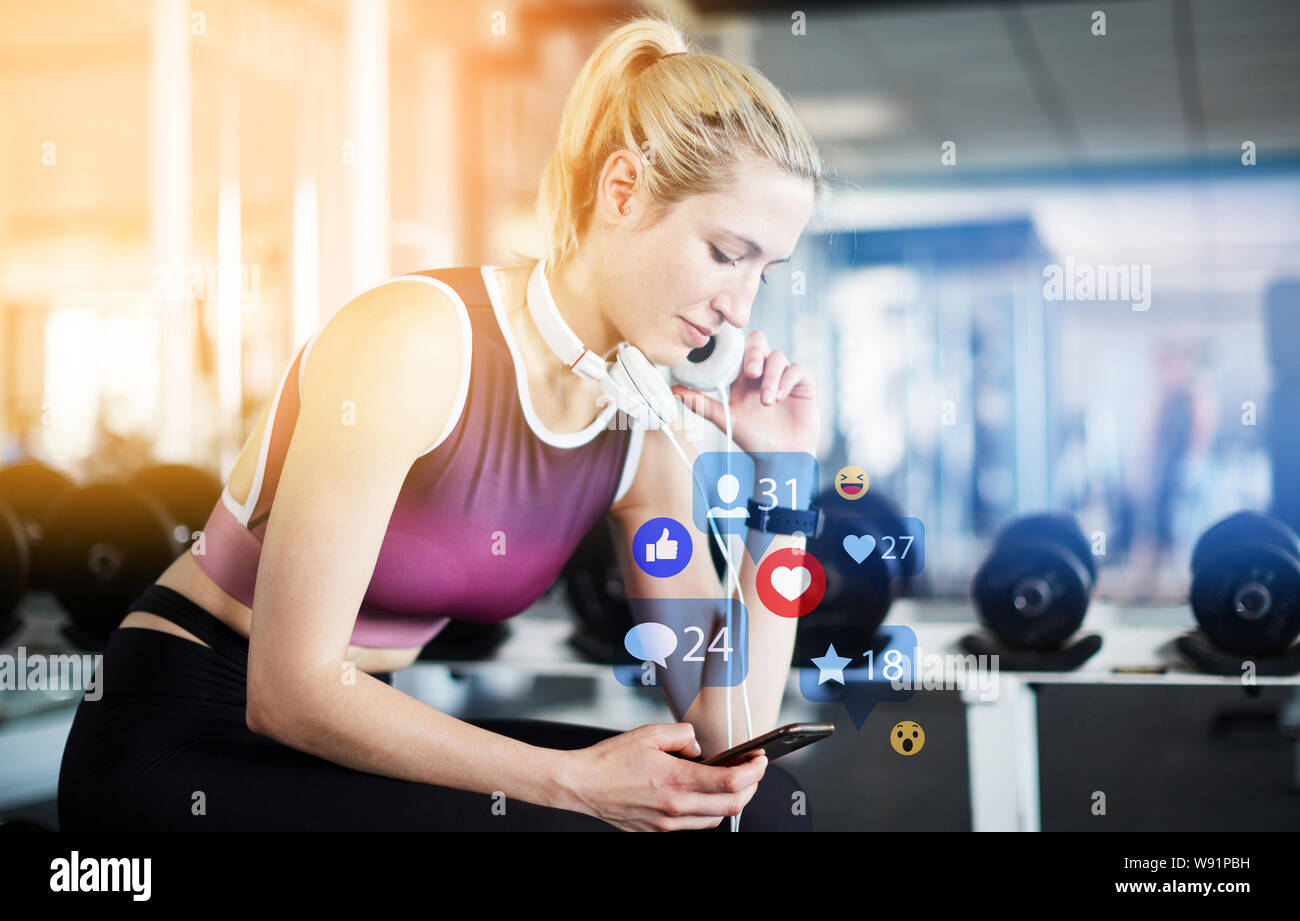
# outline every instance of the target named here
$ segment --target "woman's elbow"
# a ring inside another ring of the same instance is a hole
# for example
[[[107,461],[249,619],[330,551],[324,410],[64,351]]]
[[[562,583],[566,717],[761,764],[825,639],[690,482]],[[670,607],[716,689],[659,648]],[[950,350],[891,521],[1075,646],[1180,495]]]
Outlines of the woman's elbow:
[[[251,732],[291,745],[291,739],[299,734],[307,716],[303,707],[296,704],[296,701],[306,700],[310,695],[297,692],[293,684],[282,681],[258,680],[253,669],[250,668],[246,691],[245,723]]]
[[[279,735],[275,728],[277,721],[274,715],[275,708],[265,692],[254,692],[251,682],[248,687],[246,697],[245,722],[248,729],[255,734],[279,739]]]

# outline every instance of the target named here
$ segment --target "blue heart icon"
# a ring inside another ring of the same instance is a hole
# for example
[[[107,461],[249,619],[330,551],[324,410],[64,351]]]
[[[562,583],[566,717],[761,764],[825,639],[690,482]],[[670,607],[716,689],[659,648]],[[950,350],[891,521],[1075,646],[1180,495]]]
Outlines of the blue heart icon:
[[[876,546],[876,538],[871,535],[854,535],[850,534],[844,538],[843,543],[844,549],[854,561],[860,564],[869,556]]]

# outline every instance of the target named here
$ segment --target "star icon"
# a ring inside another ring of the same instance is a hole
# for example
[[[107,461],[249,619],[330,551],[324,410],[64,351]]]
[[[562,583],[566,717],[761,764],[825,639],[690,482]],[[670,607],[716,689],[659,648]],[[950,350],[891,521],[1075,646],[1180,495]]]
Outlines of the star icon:
[[[838,655],[832,642],[828,647],[827,653],[822,657],[810,659],[819,670],[818,686],[828,681],[834,681],[844,685],[843,669],[853,659]]]

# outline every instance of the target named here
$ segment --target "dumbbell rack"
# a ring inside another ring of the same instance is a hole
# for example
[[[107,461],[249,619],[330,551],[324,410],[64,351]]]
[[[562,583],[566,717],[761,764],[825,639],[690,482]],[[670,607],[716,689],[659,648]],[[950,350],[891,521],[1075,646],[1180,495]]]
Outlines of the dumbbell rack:
[[[991,701],[982,700],[978,687],[958,688],[966,711],[972,829],[978,831],[1040,831],[1039,771],[1036,691],[1041,685],[1170,686],[1242,686],[1241,679],[1197,673],[1174,649],[1174,641],[1197,626],[1187,606],[1126,608],[1096,600],[1089,609],[1086,631],[1101,633],[1105,640],[1099,652],[1075,672],[1000,672],[998,697]],[[444,667],[468,673],[506,669],[544,674],[594,677],[597,697],[594,709],[605,717],[600,723],[614,729],[662,719],[664,715],[637,704],[647,699],[612,682],[609,667],[584,660],[567,644],[571,623],[557,613],[558,603],[549,599],[515,621],[513,633],[492,658],[477,662],[422,662],[398,675],[398,686],[418,697],[421,667],[428,672]],[[901,599],[891,610],[888,623],[911,627],[924,654],[965,655],[959,641],[973,629],[973,614],[967,601]],[[782,711],[783,721],[816,717],[799,692],[797,670],[792,670]],[[1257,686],[1288,686],[1296,689],[1296,710],[1300,712],[1300,677],[1257,677]],[[548,716],[592,723],[592,709],[577,709]],[[553,617],[537,620],[528,615],[544,610]],[[1165,669],[1158,673],[1131,672],[1131,669]]]
[[[972,826],[973,830],[1036,831],[1040,829],[1037,711],[1036,689],[1043,685],[1139,686],[1143,685],[1242,687],[1241,678],[1198,673],[1174,648],[1174,641],[1197,626],[1187,606],[1127,608],[1096,600],[1089,608],[1085,630],[1105,637],[1101,649],[1078,670],[1067,672],[1001,672],[997,699],[982,701],[977,687],[959,688],[966,711]],[[903,599],[892,609],[889,622],[911,626],[926,654],[961,654],[960,639],[970,632],[970,611],[964,603]],[[1255,686],[1289,686],[1296,689],[1296,700],[1300,702],[1300,676],[1255,678]]]
[[[1043,685],[1124,685],[1241,686],[1241,679],[1196,673],[1173,649],[1174,640],[1196,626],[1187,607],[1121,608],[1098,600],[1089,609],[1087,629],[1104,635],[1103,648],[1079,670],[1071,672],[999,672],[999,692],[995,700],[982,701],[978,687],[959,688],[966,711],[972,828],[976,830],[1040,830],[1037,712],[1036,690]],[[596,702],[546,716],[620,728],[663,719],[663,703],[657,696],[630,692],[611,679],[610,667],[584,660],[568,643],[573,624],[561,599],[545,598],[513,623],[511,635],[490,658],[479,661],[420,661],[394,676],[400,690],[449,710],[449,675],[477,674],[583,677],[593,679]],[[47,696],[48,709],[0,720],[0,811],[21,803],[54,798],[62,750],[73,715],[72,701]],[[889,623],[911,627],[924,654],[964,655],[959,640],[972,630],[973,615],[967,601],[901,599],[890,612]],[[799,694],[797,669],[792,671],[781,716],[788,721],[813,716],[813,708]],[[1288,686],[1296,689],[1296,711],[1300,711],[1300,677],[1258,677],[1258,686]],[[12,652],[12,645],[31,635],[26,629],[0,652]],[[1156,675],[1116,669],[1165,668]]]

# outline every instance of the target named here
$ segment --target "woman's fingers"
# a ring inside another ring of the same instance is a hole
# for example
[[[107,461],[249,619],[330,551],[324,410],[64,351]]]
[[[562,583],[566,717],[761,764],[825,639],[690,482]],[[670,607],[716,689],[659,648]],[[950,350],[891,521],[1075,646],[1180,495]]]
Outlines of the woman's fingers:
[[[716,827],[725,820],[725,816],[685,816],[687,817],[669,818],[662,821],[662,826],[657,830],[668,831],[703,830]]]
[[[743,374],[750,378],[758,378],[763,372],[763,365],[770,351],[769,345],[765,334],[757,329],[750,332],[747,338],[743,362]]]
[[[672,392],[681,398],[685,406],[698,415],[712,423],[721,430],[725,428],[725,418],[722,405],[719,401],[700,392],[680,385],[672,387]]]
[[[781,351],[773,351],[767,357],[761,383],[761,402],[767,406],[777,401],[778,391],[782,376],[789,365],[789,361]]]
[[[796,362],[787,366],[782,375],[778,387],[777,399],[781,400],[786,398],[800,382],[806,378],[806,374]]]
[[[697,764],[688,764],[684,784],[688,789],[702,793],[733,793],[757,783],[763,775],[768,762],[765,756],[760,756],[733,767],[725,767]]]
[[[719,817],[735,815],[745,808],[756,792],[757,783],[735,793],[725,794],[691,794],[684,797],[679,801],[681,818],[707,818],[715,821]]]

